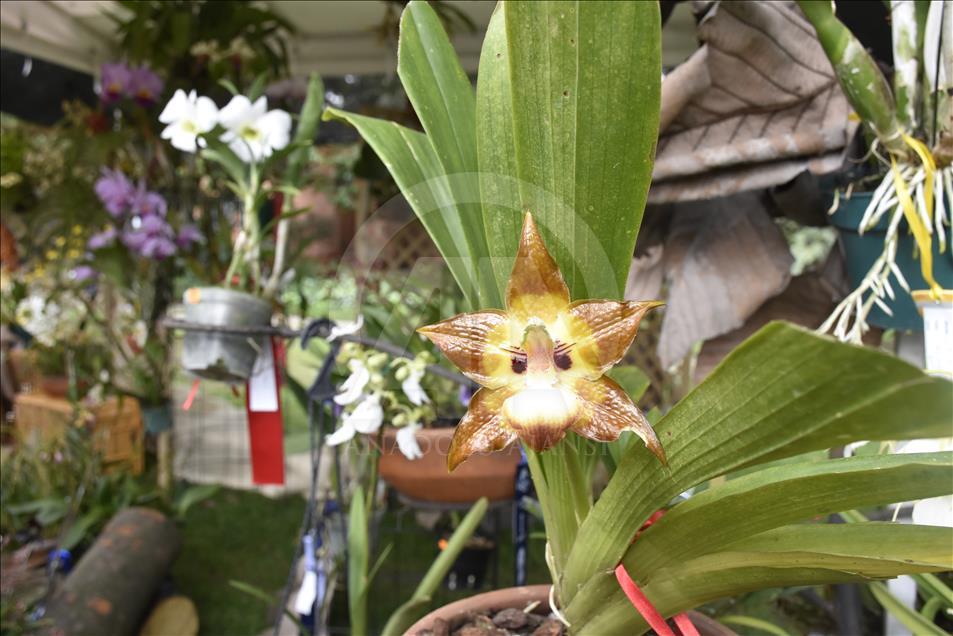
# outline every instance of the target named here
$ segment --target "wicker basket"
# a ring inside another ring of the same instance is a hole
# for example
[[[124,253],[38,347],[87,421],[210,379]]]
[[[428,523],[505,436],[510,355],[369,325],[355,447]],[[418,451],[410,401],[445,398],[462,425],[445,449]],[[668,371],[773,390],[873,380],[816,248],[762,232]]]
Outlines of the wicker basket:
[[[76,419],[81,418],[89,425],[95,447],[102,455],[103,461],[109,469],[124,469],[134,474],[141,474],[144,465],[143,425],[138,401],[133,398],[110,398],[80,415],[69,400],[38,393],[17,394],[14,409],[16,427],[24,443],[31,444],[48,443],[62,436],[67,427],[78,423]]]

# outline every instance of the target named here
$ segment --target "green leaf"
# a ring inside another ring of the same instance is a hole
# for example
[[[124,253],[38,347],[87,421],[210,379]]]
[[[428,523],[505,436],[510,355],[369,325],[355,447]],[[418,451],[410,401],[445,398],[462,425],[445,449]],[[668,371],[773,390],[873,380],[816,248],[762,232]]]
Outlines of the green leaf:
[[[487,243],[479,194],[474,92],[469,79],[462,68],[439,18],[427,2],[413,1],[408,4],[401,16],[398,55],[398,75],[421,123],[439,164],[439,173],[453,177],[448,182],[458,213],[473,268],[480,264],[479,258],[487,256]],[[477,284],[480,306],[499,306],[502,296],[498,295],[496,281],[481,275]]]
[[[473,307],[477,301],[476,284],[472,266],[473,260],[461,217],[461,210],[454,197],[452,183],[461,178],[445,175],[434,150],[425,135],[394,123],[329,108],[324,113],[324,119],[339,119],[355,127],[364,139],[374,150],[388,169],[428,233],[434,241],[458,284]]]
[[[620,386],[633,401],[637,403],[651,384],[651,380],[641,369],[634,365],[619,365],[609,370],[607,374],[610,378],[617,382]]]
[[[206,147],[199,151],[202,157],[218,164],[223,168],[235,185],[242,187],[246,182],[248,178],[248,168],[228,146],[216,138],[206,135],[202,137],[206,142]],[[241,196],[241,192],[237,193]]]
[[[716,551],[731,543],[782,525],[856,507],[863,507],[949,494],[953,492],[953,453],[934,453],[850,458],[772,467],[726,482],[680,503],[644,532],[626,554],[626,564],[632,563],[632,572],[643,584],[658,569],[704,554]],[[703,535],[704,541],[695,540]]]
[[[351,632],[357,636],[367,636],[367,580],[369,556],[369,542],[364,493],[361,488],[356,488],[353,494],[348,516],[348,535],[347,568],[348,604]]]
[[[650,182],[658,127],[660,84],[660,20],[657,2],[505,2],[492,20],[481,60],[478,107],[481,183],[482,194],[497,194],[484,209],[488,240],[504,255],[515,255],[518,239],[519,211],[531,210],[575,297],[621,297],[632,256]],[[519,206],[512,204],[512,183],[506,179],[518,179]],[[497,277],[505,283],[507,263],[497,264]],[[515,173],[513,163],[501,154],[514,152]]]
[[[947,633],[895,597],[883,583],[876,582],[870,584],[869,587],[874,596],[883,607],[914,633],[923,636],[931,635],[943,636]]]
[[[290,154],[286,174],[286,179],[289,184],[296,187],[301,185],[300,179],[302,169],[307,159],[316,135],[324,103],[324,85],[319,75],[313,73],[309,79],[306,97],[292,143],[297,148]],[[283,216],[287,218],[287,211],[292,209],[293,203],[293,197],[287,197],[285,202]]]
[[[591,575],[612,569],[625,552],[635,532],[650,515],[677,495],[703,481],[747,465],[862,440],[929,438],[947,435],[953,414],[950,382],[925,375],[922,371],[892,356],[877,351],[841,343],[784,323],[771,323],[734,350],[713,373],[654,426],[668,456],[668,466],[661,466],[640,443],[626,453],[614,476],[582,526],[564,572],[565,582],[564,597],[567,601]]]
[[[426,612],[437,588],[443,580],[484,517],[488,507],[488,499],[480,498],[471,508],[448,541],[447,545],[435,560],[409,600],[399,607],[389,619],[382,632],[382,636],[398,636],[403,633]]]
[[[949,543],[951,531],[947,528],[881,523],[848,524],[796,525],[770,531],[731,545],[728,550],[695,558],[659,572],[642,590],[661,613],[666,616],[721,598],[765,588],[868,580],[872,578],[887,578],[910,572],[943,570],[950,567]],[[567,615],[580,634],[633,634],[648,630],[619,589],[614,577],[607,575],[589,582],[590,595],[599,597],[599,605],[585,616],[577,615],[571,606]]]
[[[789,632],[765,620],[743,615],[729,615],[727,616],[719,616],[717,620],[722,624],[742,626],[758,630],[774,636],[790,636]]]
[[[179,496],[175,502],[175,511],[178,518],[183,519],[192,506],[213,496],[220,490],[219,486],[215,484],[194,485],[187,489]]]
[[[105,518],[107,510],[102,507],[96,507],[89,511],[74,522],[67,531],[60,541],[59,547],[64,549],[71,550],[82,542],[93,527]]]

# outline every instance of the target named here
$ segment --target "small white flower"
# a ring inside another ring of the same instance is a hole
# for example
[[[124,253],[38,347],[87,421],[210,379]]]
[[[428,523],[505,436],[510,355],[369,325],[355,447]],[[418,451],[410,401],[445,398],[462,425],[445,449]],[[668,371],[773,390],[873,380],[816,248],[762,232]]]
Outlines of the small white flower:
[[[366,397],[349,413],[344,416],[343,421],[345,425],[350,424],[358,433],[367,434],[373,433],[377,431],[383,423],[384,415],[379,396],[375,394]]]
[[[376,432],[382,424],[384,415],[379,395],[368,395],[351,411],[343,415],[340,427],[331,435],[326,440],[327,445],[334,446],[350,441],[357,433],[368,434]]]
[[[330,446],[336,446],[350,441],[354,436],[356,432],[352,424],[348,423],[345,419],[342,423],[340,427],[326,439],[326,444]]]
[[[335,322],[331,328],[330,333],[327,339],[329,342],[339,337],[346,335],[351,335],[358,332],[362,328],[364,320],[363,315],[359,315],[355,321]]]
[[[335,403],[343,406],[354,403],[363,396],[364,389],[370,380],[370,372],[361,360],[354,359],[349,362],[350,375],[340,387],[341,390],[333,399]]]
[[[159,116],[159,122],[168,124],[161,134],[162,139],[168,139],[173,147],[186,152],[195,153],[200,142],[197,136],[208,132],[214,128],[217,122],[219,113],[218,109],[214,102],[208,97],[199,97],[194,89],[187,95],[183,90],[179,89],[174,94]]]
[[[416,432],[420,427],[419,423],[414,422],[398,429],[396,435],[396,440],[400,451],[407,459],[412,461],[424,456],[415,437]]]
[[[221,138],[243,162],[256,162],[271,155],[274,150],[279,150],[287,146],[290,140],[291,116],[286,112],[278,109],[267,111],[267,97],[262,96],[253,103],[244,95],[236,95],[219,113],[219,123],[227,129]]]
[[[422,404],[429,403],[430,399],[422,387],[420,381],[424,374],[424,370],[411,370],[408,376],[401,384],[403,391],[412,404],[416,406],[421,406]]]

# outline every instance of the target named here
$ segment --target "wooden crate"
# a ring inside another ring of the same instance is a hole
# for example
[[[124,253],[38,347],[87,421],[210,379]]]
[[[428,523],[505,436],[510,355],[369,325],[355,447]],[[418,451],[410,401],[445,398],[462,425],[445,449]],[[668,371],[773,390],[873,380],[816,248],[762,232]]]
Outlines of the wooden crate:
[[[143,426],[138,400],[128,397],[107,399],[102,404],[89,408],[85,414],[78,414],[70,401],[40,393],[17,394],[14,407],[15,424],[24,443],[33,444],[47,443],[62,437],[67,427],[78,424],[77,419],[81,417],[91,432],[95,448],[101,453],[105,464],[110,468],[124,468],[134,474],[141,474],[144,465]]]

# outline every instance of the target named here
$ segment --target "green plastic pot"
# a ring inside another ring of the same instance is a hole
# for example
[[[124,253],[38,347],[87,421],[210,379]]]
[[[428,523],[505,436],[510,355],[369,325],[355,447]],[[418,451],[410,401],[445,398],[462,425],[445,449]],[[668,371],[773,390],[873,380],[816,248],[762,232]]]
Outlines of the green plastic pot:
[[[859,227],[873,193],[853,193],[850,199],[841,201],[837,211],[829,217],[831,224],[837,229],[846,259],[848,278],[852,289],[857,287],[883,251],[889,215],[885,214],[875,226],[860,234]],[[867,320],[869,324],[886,329],[898,329],[908,331],[923,331],[923,320],[912,297],[901,288],[894,280],[890,280],[896,295],[894,299],[884,298],[884,302],[893,312],[892,317],[875,304],[872,308]],[[916,250],[916,243],[905,221],[901,221],[899,228],[899,239],[896,257],[896,264],[912,290],[929,287],[921,274],[921,266]],[[933,276],[940,286],[947,289],[953,287],[953,251],[948,246],[944,253],[940,253],[938,243],[934,239],[932,243],[933,261]]]
[[[158,405],[146,406],[141,406],[141,413],[145,429],[151,434],[157,434],[171,429],[173,424],[173,419],[171,407],[169,403],[163,403]]]

